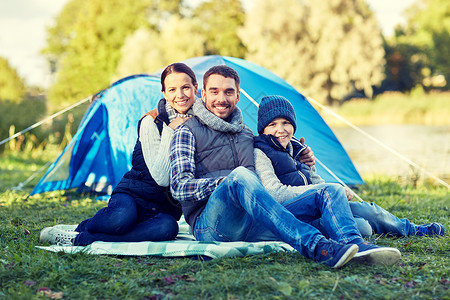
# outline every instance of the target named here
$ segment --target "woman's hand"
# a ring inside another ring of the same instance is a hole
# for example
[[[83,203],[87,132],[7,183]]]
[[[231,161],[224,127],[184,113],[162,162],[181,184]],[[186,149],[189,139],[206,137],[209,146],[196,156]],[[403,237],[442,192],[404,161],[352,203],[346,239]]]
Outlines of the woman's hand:
[[[305,163],[306,165],[311,166],[315,165],[315,158],[314,153],[309,146],[304,150],[302,151],[300,156],[299,160],[301,163]],[[303,136],[301,139],[300,137],[300,143],[303,144],[304,144],[305,140]]]
[[[174,130],[180,125],[187,121],[187,120],[191,118],[189,117],[181,117],[179,116],[175,118],[168,126]]]
[[[353,198],[353,192],[347,187],[345,187],[345,190],[348,201],[351,201]]]

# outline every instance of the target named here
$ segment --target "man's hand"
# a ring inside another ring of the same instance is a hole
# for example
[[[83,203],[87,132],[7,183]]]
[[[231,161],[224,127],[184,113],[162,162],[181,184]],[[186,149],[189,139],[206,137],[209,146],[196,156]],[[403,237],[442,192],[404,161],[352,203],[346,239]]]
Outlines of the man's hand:
[[[299,160],[301,163],[305,163],[306,165],[311,166],[315,165],[315,158],[314,153],[309,146],[304,150],[302,151]],[[305,140],[303,136],[300,140],[300,143],[304,144],[305,142]]]
[[[188,117],[184,118],[179,116],[175,118],[168,126],[174,130],[180,125],[187,121],[190,117]]]

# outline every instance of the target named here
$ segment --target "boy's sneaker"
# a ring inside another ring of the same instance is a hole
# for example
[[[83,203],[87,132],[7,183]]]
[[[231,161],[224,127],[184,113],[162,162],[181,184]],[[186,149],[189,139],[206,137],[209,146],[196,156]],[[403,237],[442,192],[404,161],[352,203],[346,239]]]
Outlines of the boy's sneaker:
[[[56,228],[60,230],[70,232],[74,232],[75,230],[78,226],[78,224],[71,225],[67,224],[59,224],[52,227],[55,228]]]
[[[77,232],[70,232],[61,230],[57,228],[51,227],[45,227],[40,233],[40,241],[41,243],[46,242],[53,245],[66,246],[72,246],[75,238],[79,233]]]
[[[389,247],[380,247],[370,243],[366,242],[358,243],[359,251],[355,255],[352,261],[359,263],[370,264],[376,264],[389,266],[394,264],[401,258],[401,254],[399,250],[395,248]]]
[[[315,249],[314,259],[316,262],[323,263],[334,268],[339,268],[343,266],[352,259],[354,255],[358,252],[358,246],[353,244],[349,244],[345,245],[332,240],[328,240],[323,237],[318,243]]]
[[[426,224],[415,226],[416,232],[415,236],[429,236],[438,235],[443,236],[445,232],[444,226],[438,223],[429,223],[427,224]]]

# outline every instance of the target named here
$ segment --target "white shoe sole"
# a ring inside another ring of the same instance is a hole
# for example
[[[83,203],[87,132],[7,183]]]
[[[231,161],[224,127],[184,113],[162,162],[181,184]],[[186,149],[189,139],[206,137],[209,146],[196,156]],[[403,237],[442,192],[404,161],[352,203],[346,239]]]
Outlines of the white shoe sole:
[[[46,241],[48,240],[43,238],[45,237],[47,233],[52,227],[46,227],[42,229],[40,233],[39,240],[42,244],[42,242],[48,242]]]
[[[75,231],[75,230],[78,226],[78,224],[71,225],[65,224],[60,224],[53,226],[53,227],[63,231],[71,232]]]
[[[379,248],[373,249],[361,252],[359,252],[354,256],[352,261],[363,264],[374,265],[374,264],[381,265],[390,266],[394,264],[401,259],[401,254],[399,250],[395,248],[385,247],[381,247]]]
[[[40,234],[39,239],[41,243],[46,242],[53,245],[66,246],[73,245],[73,239],[79,234],[78,232],[74,232],[64,231],[54,227],[45,227],[45,228],[41,230]]]
[[[358,250],[359,249],[357,245],[352,245],[344,254],[340,259],[333,267],[334,268],[340,268],[343,266],[353,258],[357,254]]]

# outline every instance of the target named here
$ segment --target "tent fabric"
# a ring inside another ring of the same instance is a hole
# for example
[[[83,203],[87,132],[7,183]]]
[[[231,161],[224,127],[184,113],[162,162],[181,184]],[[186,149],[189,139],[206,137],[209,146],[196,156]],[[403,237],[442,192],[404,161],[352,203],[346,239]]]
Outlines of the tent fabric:
[[[71,189],[77,188],[81,191],[87,191],[110,194],[125,172],[131,168],[131,156],[137,136],[137,123],[141,116],[157,106],[158,101],[162,96],[160,82],[161,70],[151,75],[140,74],[128,77],[120,80],[98,94],[83,118],[78,130],[69,144],[32,191],[31,195],[47,191]],[[228,65],[237,71],[241,79],[241,95],[238,106],[243,112],[244,121],[254,133],[257,133],[257,116],[258,104],[264,95],[281,95],[289,99],[293,106],[297,117],[297,125],[296,138],[305,137],[307,143],[313,150],[316,157],[345,183],[351,185],[364,183],[345,150],[330,128],[304,96],[281,78],[262,67],[241,59],[230,57],[213,55],[188,59],[183,61],[194,70],[199,84],[199,91],[202,87],[202,78],[207,69],[215,65]],[[327,182],[337,182],[337,180],[320,165],[316,164],[318,174]]]

